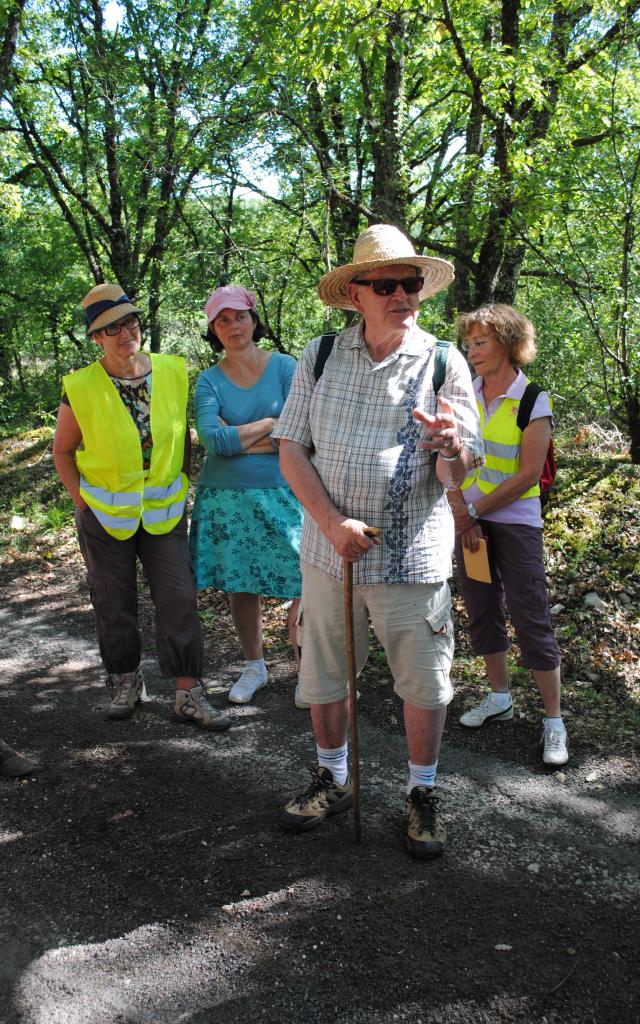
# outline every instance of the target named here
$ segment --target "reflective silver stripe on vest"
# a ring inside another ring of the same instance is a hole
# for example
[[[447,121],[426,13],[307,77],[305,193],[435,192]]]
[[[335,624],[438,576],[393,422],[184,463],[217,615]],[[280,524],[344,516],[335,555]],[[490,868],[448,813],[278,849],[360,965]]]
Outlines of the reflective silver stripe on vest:
[[[116,506],[123,506],[140,505],[142,498],[141,492],[111,492],[105,489],[89,485],[87,481],[81,476],[80,481],[80,486],[90,495],[105,504]]]
[[[138,518],[126,518],[109,515],[98,509],[90,506],[93,513],[103,527],[108,528],[128,530],[136,530],[140,522]]]
[[[186,502],[186,498],[168,507],[159,509],[148,509],[143,511],[142,519],[144,524],[157,523],[182,516]]]
[[[180,473],[168,487],[157,486],[145,487],[144,492],[144,498],[150,500],[160,500],[171,497],[177,493],[182,489],[182,477]]]
[[[498,485],[504,481],[509,479],[515,474],[498,471],[500,470],[491,469],[484,465],[479,472],[479,477],[488,482]]]
[[[485,452],[500,458],[509,459],[513,460],[519,458],[520,449],[520,445],[513,445],[503,444],[498,442],[484,439]]]

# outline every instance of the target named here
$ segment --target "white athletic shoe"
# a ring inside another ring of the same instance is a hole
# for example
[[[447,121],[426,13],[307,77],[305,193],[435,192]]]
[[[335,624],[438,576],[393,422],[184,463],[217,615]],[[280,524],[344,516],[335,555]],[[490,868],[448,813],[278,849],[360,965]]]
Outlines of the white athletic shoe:
[[[255,693],[261,688],[265,686],[268,680],[268,676],[266,668],[260,668],[253,664],[245,667],[239,678],[234,684],[229,692],[228,697],[229,702],[236,704],[244,704],[250,702]]]
[[[564,765],[568,760],[568,739],[566,729],[548,728],[544,728],[540,743],[543,747],[543,762],[548,765]]]
[[[506,708],[501,708],[495,703],[490,693],[478,706],[469,710],[460,717],[460,722],[463,726],[471,728],[477,728],[490,721],[504,721],[513,719],[513,705],[511,704]]]

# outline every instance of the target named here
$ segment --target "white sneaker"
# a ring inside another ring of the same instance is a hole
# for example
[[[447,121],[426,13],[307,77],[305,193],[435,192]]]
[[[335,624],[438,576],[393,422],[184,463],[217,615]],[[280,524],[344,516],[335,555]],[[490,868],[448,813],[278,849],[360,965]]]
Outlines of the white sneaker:
[[[229,702],[236,704],[244,704],[250,702],[256,691],[265,686],[268,680],[268,676],[266,668],[260,668],[253,664],[246,666],[242,673],[229,692],[228,697]]]
[[[301,692],[300,685],[299,682],[296,686],[294,696],[294,703],[296,708],[301,710],[305,710],[309,709],[311,705],[305,701],[302,697]]]
[[[544,728],[540,743],[543,747],[543,762],[548,765],[564,765],[568,760],[568,739],[566,729],[548,728]]]
[[[471,728],[477,728],[481,726],[486,722],[495,721],[504,721],[513,719],[513,706],[511,702],[507,708],[500,709],[492,699],[492,694],[489,694],[478,706],[469,710],[461,716],[459,721],[463,726]]]

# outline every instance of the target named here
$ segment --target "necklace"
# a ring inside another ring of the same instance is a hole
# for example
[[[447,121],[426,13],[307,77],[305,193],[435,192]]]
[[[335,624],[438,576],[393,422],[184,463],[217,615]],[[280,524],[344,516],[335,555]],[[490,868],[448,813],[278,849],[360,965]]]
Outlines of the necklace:
[[[121,377],[113,375],[113,379],[121,393],[121,397],[127,397],[132,404],[132,408],[138,407],[146,401],[150,401],[150,393],[143,391],[148,384],[148,379],[151,375],[151,369],[138,377]],[[133,385],[125,382],[139,379],[140,383]]]

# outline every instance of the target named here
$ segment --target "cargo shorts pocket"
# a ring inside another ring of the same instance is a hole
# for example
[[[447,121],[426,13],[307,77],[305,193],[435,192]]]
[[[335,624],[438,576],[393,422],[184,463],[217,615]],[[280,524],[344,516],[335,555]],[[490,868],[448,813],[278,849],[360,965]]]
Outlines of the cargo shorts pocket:
[[[425,620],[429,639],[427,645],[431,653],[431,668],[437,675],[442,677],[441,686],[444,679],[448,680],[454,649],[454,639],[453,622],[451,612],[451,599],[448,584],[442,583],[428,599]]]
[[[444,583],[437,586],[437,590],[428,597],[425,618],[433,633],[442,636],[446,636],[451,633],[453,625],[451,613],[451,598],[448,584]]]
[[[419,600],[411,599],[407,617],[407,626],[389,636],[388,659],[395,681],[395,691],[401,698],[420,708],[431,709],[439,708],[449,703],[452,697],[450,674],[454,643],[451,613],[451,602],[448,584],[444,583],[424,584]]]

